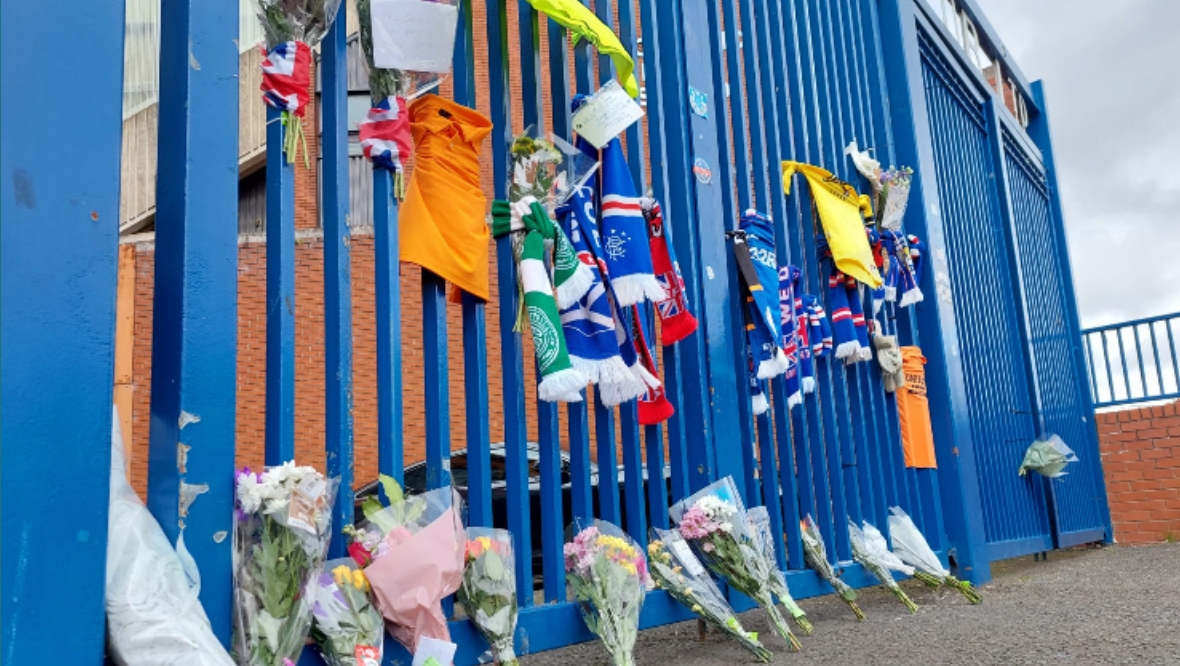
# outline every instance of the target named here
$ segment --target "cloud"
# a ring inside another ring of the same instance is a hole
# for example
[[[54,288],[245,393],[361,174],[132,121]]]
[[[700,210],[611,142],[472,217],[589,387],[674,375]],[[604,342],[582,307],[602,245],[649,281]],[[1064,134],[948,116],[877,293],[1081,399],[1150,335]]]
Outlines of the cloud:
[[[977,0],[1028,80],[1045,80],[1063,205],[1083,326],[1180,311],[1180,123],[1180,87],[1174,84],[1180,52],[1174,26],[1180,25],[1180,3],[1173,0],[1039,0]]]

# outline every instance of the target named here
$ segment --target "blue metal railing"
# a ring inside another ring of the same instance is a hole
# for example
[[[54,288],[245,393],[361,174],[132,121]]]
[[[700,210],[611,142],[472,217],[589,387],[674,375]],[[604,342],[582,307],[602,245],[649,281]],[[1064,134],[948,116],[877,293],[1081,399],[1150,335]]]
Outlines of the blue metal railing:
[[[1095,408],[1133,404],[1147,401],[1180,398],[1180,348],[1176,345],[1180,336],[1180,312],[1085,329],[1082,332],[1082,342],[1088,366],[1090,390]]]
[[[425,411],[425,473],[430,487],[449,483],[451,449],[467,449],[469,523],[508,527],[516,538],[521,654],[591,639],[566,595],[560,554],[570,516],[612,519],[643,543],[648,525],[667,526],[667,504],[722,476],[733,475],[749,505],[766,504],[795,597],[831,592],[803,563],[797,520],[810,513],[850,585],[874,584],[850,559],[846,519],[866,519],[885,529],[888,506],[901,506],[913,516],[937,551],[954,555],[966,578],[986,580],[988,558],[1014,554],[1012,543],[1045,540],[1046,503],[1010,482],[1012,456],[1034,430],[1032,414],[1076,424],[1088,415],[1081,383],[1047,390],[1044,377],[1081,376],[1076,323],[1056,193],[1043,120],[1036,144],[995,111],[987,86],[913,0],[586,0],[633,53],[642,34],[648,119],[624,134],[635,186],[660,198],[699,333],[661,351],[661,372],[677,414],[664,426],[639,427],[634,404],[608,409],[587,389],[584,402],[561,407],[536,401],[531,348],[513,327],[518,306],[510,241],[497,241],[493,259],[499,288],[486,305],[465,294],[461,308],[447,304],[441,279],[399,261],[399,208],[388,172],[374,173],[373,265],[353,273],[347,160],[345,8],[322,45],[325,418],[326,471],[343,478],[334,516],[337,526],[352,520],[354,449],[376,448],[379,470],[401,480],[409,452],[403,410]],[[110,350],[94,342],[111,338],[114,231],[99,234],[89,221],[115,217],[110,200],[119,100],[115,87],[78,126],[59,105],[40,108],[48,117],[15,114],[9,98],[47,99],[41,80],[63,80],[77,65],[64,53],[49,53],[4,75],[16,84],[4,107],[4,374],[5,504],[27,509],[5,513],[4,598],[22,601],[4,606],[4,662],[35,659],[62,621],[74,627],[57,656],[65,663],[92,663],[102,650],[102,567],[108,463],[102,446],[45,447],[45,442],[89,443],[105,439],[107,410],[77,409],[76,393],[110,385]],[[165,2],[161,28],[160,168],[155,266],[149,506],[172,538],[184,522],[187,543],[203,574],[201,600],[220,638],[229,637],[232,497],[235,445],[238,258],[233,227],[207,222],[234,218],[237,78],[235,3],[225,0]],[[825,298],[828,269],[815,254],[817,228],[807,187],[797,181],[785,198],[778,164],[784,158],[816,164],[867,191],[843,150],[854,138],[884,164],[913,165],[918,173],[905,225],[929,244],[923,303],[903,310],[887,303],[880,317],[881,330],[923,350],[940,469],[912,469],[904,464],[895,397],[883,391],[878,365],[816,361],[816,392],[788,410],[783,379],[768,381],[771,412],[751,414],[732,254],[722,239],[748,205],[773,214],[779,260],[802,268],[804,291]],[[566,32],[521,0],[464,0],[449,91],[457,103],[486,111],[495,127],[486,143],[495,197],[505,198],[512,136],[530,124],[570,137],[570,98],[612,77],[612,63],[581,42],[570,55]],[[281,160],[282,125],[270,127],[268,288],[267,463],[307,451],[295,437],[295,368],[292,188],[296,169]],[[1171,316],[1085,332],[1091,385],[1097,404],[1180,395]],[[353,285],[374,281],[378,441],[353,441]],[[71,498],[88,509],[66,516],[66,544],[33,520],[42,513],[21,497],[45,497],[40,484],[69,465]],[[36,3],[4,5],[4,55],[39,44],[53,14]],[[101,33],[77,20],[59,34],[87,46],[92,68],[114,87],[122,56],[112,24]],[[55,120],[86,149],[64,164],[8,130]],[[640,623],[645,627],[689,618],[689,612],[657,590],[648,596]],[[475,663],[485,646],[469,622],[451,625],[461,664]],[[1102,523],[1087,509],[1062,527],[1085,539]],[[493,441],[502,442],[506,485],[493,494]],[[210,486],[181,516],[176,496],[186,483]],[[94,212],[79,229],[45,238],[58,217],[76,225],[76,208]],[[113,17],[116,1],[61,0],[84,19],[92,4]],[[402,339],[419,338],[423,357],[403,368]],[[404,396],[410,369],[421,371],[421,405]],[[403,291],[421,289],[421,308],[402,311]],[[1058,286],[1030,296],[1020,275]],[[690,86],[709,100],[705,114],[687,104]],[[997,372],[1026,379],[991,390]],[[60,321],[73,321],[86,335],[61,335]],[[1004,331],[993,331],[997,303],[1004,304]],[[107,257],[91,274],[78,272],[94,257]],[[1100,483],[1061,497],[1101,494]],[[21,592],[35,580],[45,599]],[[1101,472],[1095,452],[1088,473],[1091,481]],[[67,590],[79,603],[53,605]],[[984,533],[1004,547],[987,551]],[[387,662],[407,656],[391,646]],[[33,325],[53,334],[27,335]]]

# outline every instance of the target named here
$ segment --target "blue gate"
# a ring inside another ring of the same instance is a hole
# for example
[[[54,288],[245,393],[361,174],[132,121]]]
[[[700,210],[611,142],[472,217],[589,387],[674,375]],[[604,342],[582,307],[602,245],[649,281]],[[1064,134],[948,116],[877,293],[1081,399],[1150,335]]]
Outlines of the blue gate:
[[[470,525],[493,524],[491,442],[504,441],[508,527],[520,553],[542,552],[538,571],[530,557],[518,557],[519,652],[527,654],[592,638],[566,596],[561,548],[571,518],[597,516],[620,524],[643,545],[650,526],[668,527],[667,505],[720,477],[733,475],[749,505],[765,505],[784,545],[778,553],[798,598],[831,592],[804,564],[797,522],[810,513],[852,585],[872,582],[850,558],[847,519],[886,526],[888,506],[901,506],[914,517],[936,550],[972,581],[986,581],[990,560],[1103,538],[1109,524],[1082,357],[1043,96],[1015,75],[1034,112],[1026,131],[997,107],[996,97],[921,0],[599,0],[588,4],[639,60],[648,118],[623,135],[634,182],[660,199],[700,331],[662,353],[661,373],[677,414],[663,426],[640,427],[634,402],[608,409],[588,390],[584,402],[561,407],[536,401],[532,350],[513,329],[518,303],[511,287],[448,307],[443,279],[421,270],[421,312],[402,312],[397,202],[387,171],[375,171],[373,185],[374,273],[351,274],[345,7],[321,46],[323,273],[327,473],[342,477],[334,524],[351,523],[354,448],[376,446],[380,471],[401,479],[406,464],[402,411],[424,411],[427,484],[449,484],[451,449],[467,448]],[[63,663],[97,663],[102,653],[102,599],[115,253],[116,180],[121,0],[68,0],[74,14],[38,3],[4,4],[3,247],[4,465],[3,662],[31,662],[52,641]],[[235,210],[237,2],[180,0],[162,4],[151,443],[148,504],[171,538],[181,531],[203,574],[202,600],[219,636],[228,641],[230,608],[230,528],[234,450],[237,258]],[[939,469],[918,471],[904,466],[894,395],[883,392],[878,364],[817,361],[817,392],[789,410],[782,379],[769,381],[770,412],[752,415],[734,263],[723,237],[747,207],[773,214],[779,262],[801,266],[806,293],[825,294],[810,198],[799,182],[784,197],[780,161],[811,162],[866,190],[844,151],[854,139],[884,164],[913,165],[917,173],[906,223],[929,247],[921,305],[883,310],[882,329],[924,350]],[[511,137],[529,125],[569,137],[571,98],[613,78],[612,63],[582,44],[570,49],[564,31],[521,0],[463,0],[449,96],[490,116],[495,129],[487,143],[493,196],[506,198]],[[267,464],[292,458],[295,450],[294,168],[281,157],[282,126],[271,113],[267,172]],[[352,283],[373,281],[377,315],[378,442],[353,442]],[[1061,433],[1084,461],[1063,483],[1016,477],[1021,455],[1036,434]],[[58,103],[48,81],[77,81],[76,59],[61,51],[23,59],[38,43],[71,42],[85,48],[95,74],[74,90],[92,104],[80,124]],[[402,336],[422,339],[424,405],[403,404]],[[688,619],[691,614],[660,591],[643,606],[642,627]],[[66,161],[29,138],[28,127],[52,123],[80,153]],[[460,664],[474,664],[485,646],[469,622],[452,622]],[[71,478],[68,500],[84,509],[45,524],[45,504],[66,499],[43,479]],[[511,247],[505,238],[494,248],[495,283],[515,284]],[[453,437],[451,406],[462,404],[465,439]],[[210,490],[183,508],[178,497],[199,483]],[[489,386],[489,355],[501,365],[501,385]],[[451,349],[450,327],[461,326],[461,349]],[[533,422],[539,435],[535,461],[528,441]],[[55,602],[66,590],[78,601],[66,608]]]

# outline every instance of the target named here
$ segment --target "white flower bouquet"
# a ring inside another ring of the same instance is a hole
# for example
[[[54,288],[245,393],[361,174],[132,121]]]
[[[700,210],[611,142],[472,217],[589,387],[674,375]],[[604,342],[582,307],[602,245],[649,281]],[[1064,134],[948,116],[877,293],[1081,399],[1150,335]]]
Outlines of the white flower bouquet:
[[[331,533],[331,509],[339,479],[327,479],[312,467],[301,467],[289,462],[258,474],[244,468],[236,477],[236,504],[233,538],[234,608],[233,656],[241,666],[287,666],[297,661],[311,627],[315,585],[321,573]]]

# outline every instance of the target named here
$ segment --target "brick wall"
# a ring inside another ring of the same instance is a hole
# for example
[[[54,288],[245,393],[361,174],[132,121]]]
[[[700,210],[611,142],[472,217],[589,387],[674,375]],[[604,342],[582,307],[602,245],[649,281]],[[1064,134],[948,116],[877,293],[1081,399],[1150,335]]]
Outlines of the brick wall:
[[[1111,514],[1116,540],[1121,543],[1149,543],[1169,539],[1180,539],[1180,401],[1165,405],[1097,414],[1097,421]]]

